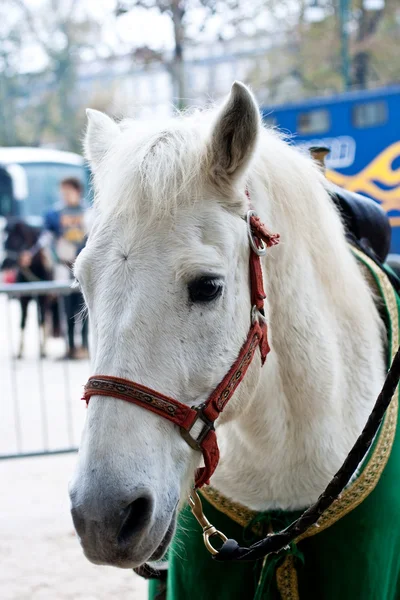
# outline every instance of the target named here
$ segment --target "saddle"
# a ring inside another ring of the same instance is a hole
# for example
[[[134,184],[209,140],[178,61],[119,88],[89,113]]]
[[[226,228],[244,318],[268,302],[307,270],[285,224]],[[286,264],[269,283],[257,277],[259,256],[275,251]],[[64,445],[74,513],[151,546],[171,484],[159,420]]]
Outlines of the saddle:
[[[332,199],[338,208],[345,226],[347,237],[350,243],[356,246],[381,266],[385,263],[390,249],[391,239],[391,229],[388,217],[380,205],[369,197],[347,190],[331,183],[330,187]],[[310,154],[320,167],[324,174],[326,169],[325,160],[330,151],[326,146],[313,146],[309,148]]]
[[[332,199],[340,211],[348,236],[356,240],[357,244],[362,249],[372,251],[377,259],[383,264],[386,260],[390,249],[391,239],[391,229],[388,217],[379,204],[367,197],[344,189],[337,186],[333,185]]]

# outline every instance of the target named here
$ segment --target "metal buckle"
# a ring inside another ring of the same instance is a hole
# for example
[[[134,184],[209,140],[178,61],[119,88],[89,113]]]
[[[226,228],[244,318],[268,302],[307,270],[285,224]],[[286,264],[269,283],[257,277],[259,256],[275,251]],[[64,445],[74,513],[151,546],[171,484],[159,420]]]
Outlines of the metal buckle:
[[[203,530],[203,537],[204,543],[207,549],[214,557],[220,552],[215,548],[214,548],[210,542],[210,537],[219,537],[223,544],[227,541],[227,537],[213,526],[204,515],[200,498],[196,490],[193,489],[188,498],[191,509],[194,516],[202,528]]]
[[[192,407],[197,413],[197,414],[189,430],[182,427],[180,427],[181,436],[188,443],[190,447],[196,450],[202,451],[201,444],[210,431],[214,429],[214,422],[209,420],[204,414],[204,410],[207,404],[204,403],[197,407]],[[200,418],[204,425],[197,438],[193,437],[190,432],[195,424]]]
[[[261,321],[265,322],[266,318],[264,313],[264,309],[259,310],[256,305],[253,305],[251,309],[251,325],[254,325],[256,321]]]
[[[252,216],[257,216],[257,213],[253,210],[249,210],[246,215],[246,219],[247,231],[251,247],[254,252],[259,256],[266,256],[267,249],[263,241],[254,234],[252,229],[250,220]],[[260,245],[261,246],[257,246],[256,239]]]

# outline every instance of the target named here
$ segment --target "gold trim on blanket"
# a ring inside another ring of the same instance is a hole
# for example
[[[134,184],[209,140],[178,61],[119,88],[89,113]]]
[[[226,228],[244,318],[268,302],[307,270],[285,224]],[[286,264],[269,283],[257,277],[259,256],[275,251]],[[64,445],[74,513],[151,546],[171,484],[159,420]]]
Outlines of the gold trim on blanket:
[[[313,526],[296,540],[297,542],[322,532],[356,508],[375,488],[386,465],[390,455],[396,432],[398,409],[398,388],[386,413],[371,454],[360,475],[346,488],[338,499],[323,513],[318,522],[318,526]],[[374,276],[376,286],[383,297],[390,316],[391,334],[389,340],[390,346],[390,363],[393,359],[397,350],[399,338],[399,318],[395,292],[387,276],[371,259],[356,249],[351,249],[363,265],[367,266],[370,273]],[[258,513],[238,503],[233,502],[211,487],[205,487],[200,491],[207,501],[215,508],[243,527],[247,525]],[[298,600],[297,574],[295,569],[293,556],[289,555],[277,569],[276,575],[278,587],[282,600]]]
[[[288,555],[282,564],[277,568],[276,573],[277,586],[283,600],[299,600],[298,583],[297,571],[294,564],[294,555]]]

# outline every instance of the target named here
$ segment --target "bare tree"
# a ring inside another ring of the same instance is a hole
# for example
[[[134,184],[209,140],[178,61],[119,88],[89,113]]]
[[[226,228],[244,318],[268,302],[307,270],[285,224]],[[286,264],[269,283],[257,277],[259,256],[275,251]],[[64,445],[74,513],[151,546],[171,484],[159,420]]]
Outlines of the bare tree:
[[[115,11],[117,16],[123,15],[135,8],[156,9],[162,14],[166,14],[170,16],[173,24],[174,36],[174,47],[172,63],[169,65],[172,77],[174,92],[174,97],[179,108],[183,106],[185,95],[185,79],[183,57],[183,51],[185,35],[185,26],[186,4],[185,0],[118,0]]]
[[[51,127],[58,138],[62,138],[67,148],[76,149],[80,148],[79,121],[76,111],[80,108],[77,96],[77,70],[81,60],[81,52],[93,46],[100,27],[83,12],[78,10],[79,0],[69,0],[61,3],[56,0],[47,0],[39,10],[32,11],[24,0],[9,0],[9,4],[15,9],[19,9],[22,19],[19,25],[19,30],[22,36],[27,36],[28,41],[42,52],[45,63],[41,72],[31,78],[37,88],[41,78],[45,83],[40,105],[35,107],[35,112],[38,117],[37,125],[34,129],[32,143],[39,144],[46,128]],[[26,85],[28,77],[23,77]]]
[[[16,125],[18,110],[18,101],[22,93],[21,84],[18,69],[23,40],[16,20],[11,20],[6,5],[0,4],[0,104],[1,108],[0,113],[0,144],[5,145],[14,145],[20,143]]]
[[[256,19],[262,11],[266,10],[265,0],[223,0],[117,0],[116,9],[117,16],[123,15],[136,8],[154,9],[170,17],[173,28],[174,40],[173,57],[171,62],[166,62],[172,77],[175,102],[178,108],[184,108],[186,101],[186,82],[184,54],[185,48],[188,43],[194,44],[194,38],[203,31],[211,16],[222,15],[225,28],[229,26],[236,34],[244,23],[253,23],[253,29],[256,30]],[[202,22],[198,24],[197,30],[190,37],[188,31],[190,25],[193,30],[193,22],[192,15],[194,11],[201,9],[204,16]],[[216,35],[219,39],[223,38],[223,31]]]
[[[357,24],[357,31],[355,36],[352,63],[352,84],[357,87],[362,88],[366,88],[371,77],[371,61],[373,52],[370,45],[377,33],[380,24],[388,8],[383,2],[382,8],[372,11],[365,9],[365,3],[359,0],[356,4],[354,16]]]
[[[271,101],[285,101],[288,97],[286,84],[289,79],[297,81],[296,93],[300,97],[339,92],[343,91],[341,46],[342,42],[340,12],[340,0],[301,0],[294,5],[290,0],[266,0],[272,15],[278,13],[292,16],[285,21],[276,22],[280,35],[279,44],[269,52],[270,73],[264,86],[269,88]],[[350,86],[362,88],[375,84],[387,84],[400,79],[400,62],[397,48],[400,42],[400,25],[398,15],[398,0],[384,0],[382,7],[377,10],[368,9],[365,0],[352,0],[348,16]],[[314,19],[313,10],[318,10],[318,18]]]
[[[92,15],[90,0],[44,0],[33,10],[27,0],[2,0],[0,6],[0,145],[56,143],[70,149],[80,150],[80,134],[84,119],[82,74],[83,62],[90,68],[91,61],[109,60],[111,77],[115,58],[130,56],[137,66],[163,61],[171,73],[176,105],[181,109],[185,104],[188,94],[185,66],[191,48],[198,45],[206,49],[216,40],[233,41],[240,50],[240,40],[253,37],[266,51],[258,52],[247,78],[264,103],[339,91],[343,89],[341,69],[339,23],[339,0],[212,0],[114,0],[114,12],[107,17],[107,23],[114,36],[103,36],[103,23],[97,23]],[[349,51],[353,86],[364,87],[375,83],[384,84],[400,80],[398,0],[385,0],[383,7],[377,11],[367,10],[365,0],[351,0],[349,17],[351,26]],[[138,47],[135,38],[127,42],[119,38],[118,26],[110,26],[109,19],[126,13],[137,8],[156,10],[170,18],[173,35],[172,60],[169,53],[149,46]],[[119,84],[115,76],[115,84],[109,79],[106,87],[102,81],[85,88],[85,103],[90,93],[96,95],[89,101],[107,109],[112,103]],[[32,66],[26,58],[30,56],[42,58],[40,64]],[[318,20],[310,17],[309,10],[319,8]]]

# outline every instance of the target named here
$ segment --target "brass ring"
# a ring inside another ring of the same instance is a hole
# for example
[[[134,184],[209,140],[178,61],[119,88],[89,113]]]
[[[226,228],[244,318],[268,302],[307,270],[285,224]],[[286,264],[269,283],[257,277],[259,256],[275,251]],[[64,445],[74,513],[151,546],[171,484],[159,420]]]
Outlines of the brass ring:
[[[257,216],[257,213],[253,210],[249,210],[246,215],[246,221],[248,237],[250,242],[251,247],[255,254],[260,257],[266,255],[267,250],[264,241],[254,235],[251,226],[251,216]],[[256,245],[256,238],[261,246]]]
[[[210,538],[214,536],[218,536],[222,541],[224,543],[226,542],[228,538],[221,532],[217,530],[215,530],[211,532],[204,531],[203,536],[204,543],[205,545],[207,550],[214,556],[218,554],[219,550],[215,549],[210,542]]]

